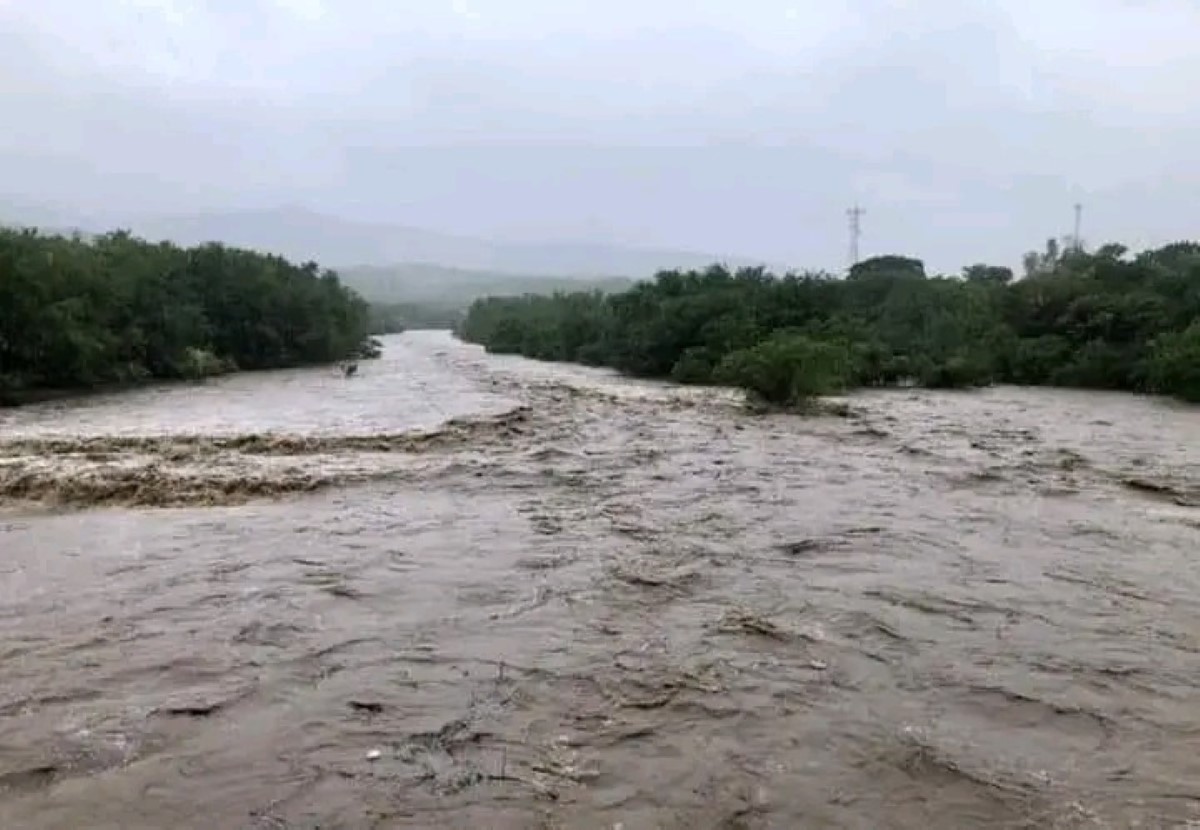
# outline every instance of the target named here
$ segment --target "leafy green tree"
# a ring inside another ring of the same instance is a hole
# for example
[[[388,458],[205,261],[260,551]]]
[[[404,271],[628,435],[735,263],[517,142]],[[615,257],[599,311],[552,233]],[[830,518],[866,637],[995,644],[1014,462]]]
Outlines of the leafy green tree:
[[[968,281],[1006,285],[1012,282],[1014,278],[1013,270],[1007,267],[982,264],[977,264],[965,267],[963,277]]]
[[[924,264],[921,260],[895,255],[884,255],[866,259],[857,263],[850,268],[849,279],[894,278],[922,278],[926,276]]]

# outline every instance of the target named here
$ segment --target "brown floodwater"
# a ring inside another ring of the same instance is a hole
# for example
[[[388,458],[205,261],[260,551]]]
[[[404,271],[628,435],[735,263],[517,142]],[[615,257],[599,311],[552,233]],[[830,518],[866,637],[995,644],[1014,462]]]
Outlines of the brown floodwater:
[[[385,354],[348,380],[327,369],[256,374],[0,412],[0,827],[5,830],[177,828],[921,828],[1156,828],[1200,826],[1200,409],[1132,396],[1004,388],[968,393],[893,391],[850,396],[844,417],[749,416],[732,392],[633,382],[603,372],[492,356],[436,332],[388,338]]]

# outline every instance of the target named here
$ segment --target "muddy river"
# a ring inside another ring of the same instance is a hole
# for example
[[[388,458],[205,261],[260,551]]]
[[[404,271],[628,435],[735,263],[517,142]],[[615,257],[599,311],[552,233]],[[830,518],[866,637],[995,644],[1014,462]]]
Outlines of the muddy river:
[[[856,828],[1153,828],[1200,827],[1200,410],[1132,396],[999,388],[977,393],[884,392],[850,397],[848,417],[747,416],[733,393],[625,381],[604,372],[492,357],[438,332],[389,337],[385,354],[348,381],[329,369],[266,373],[0,412],[0,826],[3,830],[186,828]]]

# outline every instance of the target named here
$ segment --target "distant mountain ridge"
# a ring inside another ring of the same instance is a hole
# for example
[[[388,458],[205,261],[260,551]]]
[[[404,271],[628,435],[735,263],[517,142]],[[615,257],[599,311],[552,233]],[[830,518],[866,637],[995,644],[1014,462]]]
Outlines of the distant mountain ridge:
[[[48,233],[89,235],[123,228],[149,241],[169,240],[182,245],[216,242],[284,256],[294,261],[313,261],[339,271],[345,283],[373,302],[450,304],[458,307],[487,294],[549,293],[560,290],[620,290],[663,269],[702,268],[719,261],[731,266],[768,264],[745,259],[692,252],[639,248],[597,243],[523,243],[499,242],[398,225],[355,222],[299,208],[200,213],[174,216],[150,216],[114,221],[19,199],[1,199],[0,221],[10,225],[36,227]]]
[[[452,268],[422,263],[400,263],[386,266],[360,266],[337,269],[344,283],[370,301],[384,303],[417,303],[456,306],[466,306],[475,298],[490,295],[519,295],[531,293],[546,294],[563,291],[598,290],[612,292],[630,288],[634,281],[626,277],[593,277],[513,274],[502,272]]]
[[[170,239],[183,245],[214,241],[278,253],[292,259],[311,260],[341,270],[358,266],[389,265],[397,263],[420,263],[450,268],[527,275],[597,278],[618,275],[638,278],[651,276],[662,269],[703,267],[719,261],[733,266],[767,264],[742,258],[685,251],[628,247],[599,243],[552,242],[548,243],[499,242],[399,225],[356,222],[325,215],[301,208],[274,209],[141,218],[126,225],[137,235],[153,239]]]

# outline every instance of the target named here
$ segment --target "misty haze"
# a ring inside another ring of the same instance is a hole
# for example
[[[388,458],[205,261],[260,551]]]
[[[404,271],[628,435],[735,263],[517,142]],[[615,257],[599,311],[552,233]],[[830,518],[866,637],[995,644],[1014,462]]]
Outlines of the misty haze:
[[[0,0],[0,793],[0,828],[122,830],[173,828],[914,828],[1184,828],[1200,826],[1200,763],[1187,738],[1200,730],[1200,376],[1200,114],[1191,104],[1200,74],[1200,6],[1186,0],[689,0]]]
[[[934,271],[953,272],[977,260],[1016,265],[1023,250],[1071,230],[1071,205],[1085,203],[1087,237],[1142,248],[1190,237],[1194,229],[1200,115],[1185,105],[1200,70],[1194,47],[1200,11],[1189,2],[1064,1],[1048,5],[1027,0],[905,3],[874,0],[821,4],[766,0],[745,8],[707,2],[435,2],[402,8],[386,2],[106,2],[87,6],[62,0],[27,3],[0,3],[0,54],[6,122],[0,153],[8,219],[105,230],[122,225],[152,234],[227,229],[244,210],[262,242],[341,267],[397,257],[462,267],[541,267],[590,272],[694,264],[677,258],[620,256],[605,249],[637,247],[836,271],[846,267],[845,209],[858,202],[868,209],[863,252],[919,255]],[[418,228],[388,245],[377,228],[345,228],[342,239],[305,243],[306,221],[288,237],[289,205],[346,222]],[[523,255],[481,250],[481,241],[533,244]],[[564,243],[584,245],[574,256],[537,253]],[[472,237],[460,249],[439,235]]]

